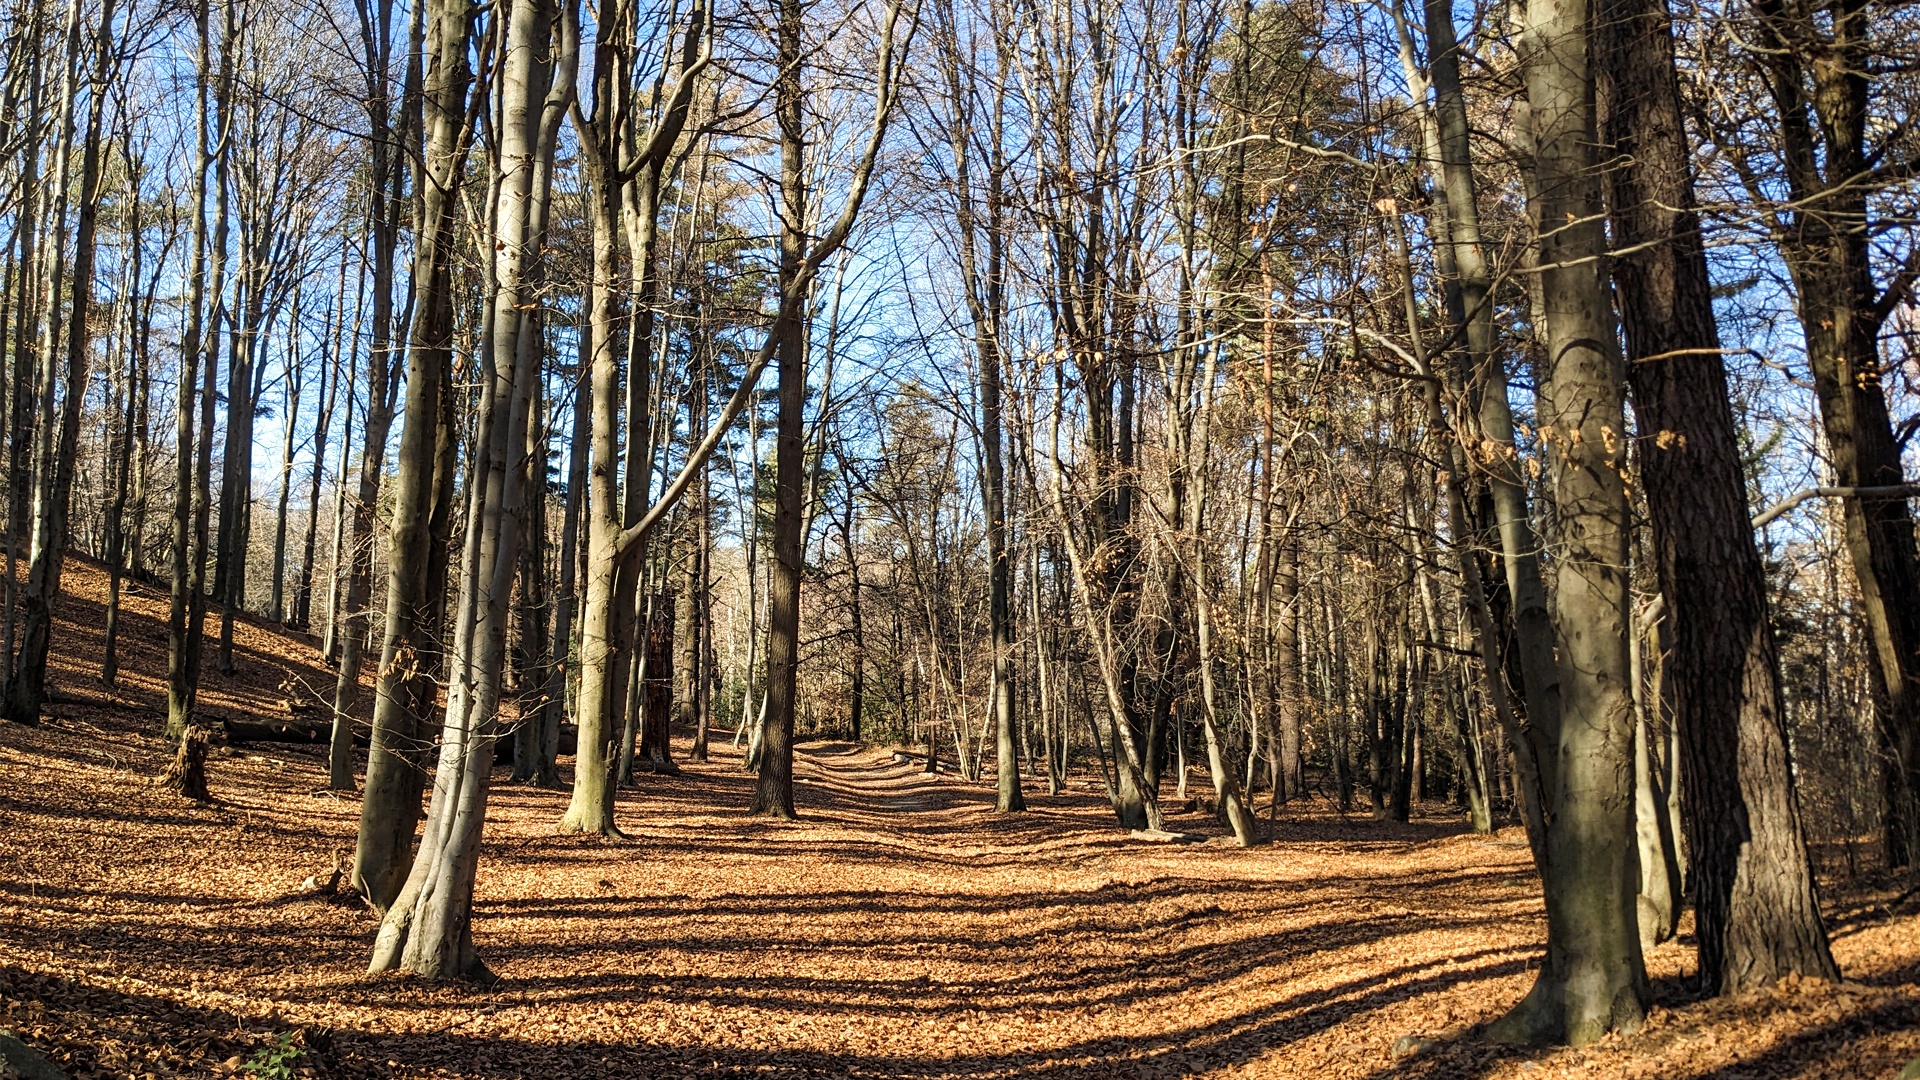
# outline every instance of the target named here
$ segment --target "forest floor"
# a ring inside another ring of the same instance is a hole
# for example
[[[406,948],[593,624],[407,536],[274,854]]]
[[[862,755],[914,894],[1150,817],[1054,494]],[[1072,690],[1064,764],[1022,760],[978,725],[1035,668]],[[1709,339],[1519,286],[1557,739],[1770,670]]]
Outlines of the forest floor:
[[[1684,989],[1693,951],[1681,938],[1648,956],[1658,1004],[1642,1033],[1578,1050],[1521,1051],[1487,1044],[1470,1032],[1524,994],[1545,933],[1537,882],[1518,831],[1476,838],[1439,807],[1407,826],[1297,807],[1283,810],[1266,846],[1240,851],[1200,812],[1170,816],[1170,827],[1212,837],[1191,844],[1142,841],[1116,828],[1097,786],[1052,796],[1030,784],[1028,814],[993,815],[991,792],[848,743],[804,742],[798,752],[797,823],[746,816],[751,780],[722,736],[709,763],[684,762],[680,777],[646,776],[620,799],[623,840],[553,836],[565,794],[496,781],[476,899],[474,938],[498,983],[438,986],[363,973],[377,922],[359,903],[302,886],[351,847],[359,802],[326,793],[321,747],[255,745],[217,754],[208,765],[213,805],[185,803],[152,785],[172,749],[155,736],[155,669],[143,668],[111,702],[99,685],[87,597],[97,572],[75,563],[55,674],[59,702],[37,729],[0,725],[0,1022],[78,1077],[245,1076],[543,1078],[607,1077],[1104,1078],[1114,1077],[1419,1078],[1891,1079],[1920,1049],[1920,915],[1886,902],[1896,891],[1855,886],[1828,907],[1843,983],[1801,982],[1729,1000],[1693,1001]],[[239,678],[208,680],[209,710],[270,710],[285,674],[325,675],[307,639],[245,623]],[[127,634],[149,634],[165,598],[132,597]],[[1396,1061],[1392,1050],[1407,1035],[1433,1043]]]

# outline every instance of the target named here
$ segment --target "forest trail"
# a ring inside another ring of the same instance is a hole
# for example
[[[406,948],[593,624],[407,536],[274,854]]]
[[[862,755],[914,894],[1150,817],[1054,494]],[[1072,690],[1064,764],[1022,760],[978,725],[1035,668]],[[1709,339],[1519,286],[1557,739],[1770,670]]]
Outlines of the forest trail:
[[[1920,918],[1857,907],[1835,912],[1835,951],[1853,983],[1792,986],[1728,1001],[1687,1005],[1675,986],[1693,950],[1670,942],[1649,956],[1662,1002],[1646,1033],[1583,1050],[1522,1054],[1455,1037],[1524,994],[1543,941],[1538,885],[1516,833],[1476,839],[1444,812],[1401,826],[1293,807],[1261,849],[1143,842],[1116,828],[1096,781],[1055,797],[1030,784],[1031,813],[993,815],[990,791],[847,742],[802,741],[797,756],[797,823],[746,816],[752,779],[721,732],[711,762],[687,762],[686,732],[675,732],[681,777],[642,776],[618,806],[626,840],[554,836],[566,794],[511,785],[497,772],[472,931],[499,984],[437,987],[363,974],[376,921],[357,901],[301,890],[352,843],[358,800],[315,796],[325,777],[319,748],[251,746],[210,761],[211,808],[180,802],[150,784],[170,750],[131,708],[62,704],[38,730],[0,725],[0,1024],[55,1054],[75,1077],[223,1076],[290,1030],[315,1048],[294,1063],[320,1077],[514,1078],[663,1077],[1104,1080],[1109,1077],[1420,1078],[1655,1077],[1676,1080],[1782,1077],[1885,1080],[1920,1051]],[[309,662],[311,645],[285,634],[249,663]],[[62,694],[81,700],[91,675],[76,652],[56,674]],[[1440,1039],[1427,1052],[1396,1062],[1390,1048],[1407,1034]],[[1180,831],[1222,833],[1208,816],[1172,816]]]

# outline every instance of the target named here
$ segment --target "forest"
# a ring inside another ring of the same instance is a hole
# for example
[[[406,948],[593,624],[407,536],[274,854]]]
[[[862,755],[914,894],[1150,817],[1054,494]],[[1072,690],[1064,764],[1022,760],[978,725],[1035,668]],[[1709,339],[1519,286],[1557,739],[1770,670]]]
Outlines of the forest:
[[[0,657],[0,1077],[1226,1077],[1920,1078],[1920,556],[1906,456],[1920,423],[1920,7],[1909,0],[208,0],[204,0],[6,0],[0,76],[0,452],[6,463]]]

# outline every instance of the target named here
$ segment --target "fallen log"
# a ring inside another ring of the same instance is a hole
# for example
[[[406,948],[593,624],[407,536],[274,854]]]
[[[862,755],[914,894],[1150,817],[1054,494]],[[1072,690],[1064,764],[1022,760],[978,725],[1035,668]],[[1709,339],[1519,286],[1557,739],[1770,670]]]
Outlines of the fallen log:
[[[303,744],[326,742],[330,735],[330,728],[323,725],[276,720],[261,721],[225,719],[221,724],[230,743],[266,742]]]
[[[306,720],[253,720],[228,718],[221,721],[228,743],[325,744],[331,739],[331,724]],[[353,733],[353,744],[363,748],[369,745],[369,732],[363,724],[355,723]]]

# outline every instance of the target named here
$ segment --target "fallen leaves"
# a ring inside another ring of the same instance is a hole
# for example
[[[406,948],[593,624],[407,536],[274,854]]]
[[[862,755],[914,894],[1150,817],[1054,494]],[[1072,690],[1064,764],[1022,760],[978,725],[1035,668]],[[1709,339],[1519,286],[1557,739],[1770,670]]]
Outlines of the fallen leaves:
[[[248,1077],[247,1063],[297,1037],[293,1076],[412,1078],[685,1077],[1022,1078],[1192,1077],[1531,1080],[1548,1077],[1887,1079],[1920,1051],[1920,918],[1863,902],[1834,943],[1849,983],[1796,980],[1743,998],[1689,1003],[1680,989],[1692,949],[1670,942],[1648,956],[1662,998],[1643,1032],[1576,1051],[1516,1052],[1470,1036],[1526,992],[1543,938],[1537,882],[1518,834],[1473,839],[1445,815],[1398,826],[1290,810],[1261,849],[1131,841],[1095,794],[1030,795],[1031,814],[992,815],[990,792],[927,775],[887,753],[841,744],[802,745],[799,823],[746,817],[750,778],[725,754],[622,794],[619,817],[629,843],[552,837],[565,794],[497,783],[474,912],[479,952],[503,980],[486,988],[363,975],[375,923],[367,910],[301,886],[328,875],[357,825],[358,802],[310,795],[326,779],[320,747],[209,759],[215,805],[199,809],[148,784],[172,751],[133,709],[71,706],[41,729],[0,728],[0,1026],[14,1030],[78,1078]],[[285,664],[318,667],[309,644],[249,625],[260,638],[233,685],[211,685],[216,705],[271,693]],[[1170,815],[1169,831],[1218,835],[1210,816]],[[55,673],[77,687],[79,667]]]

